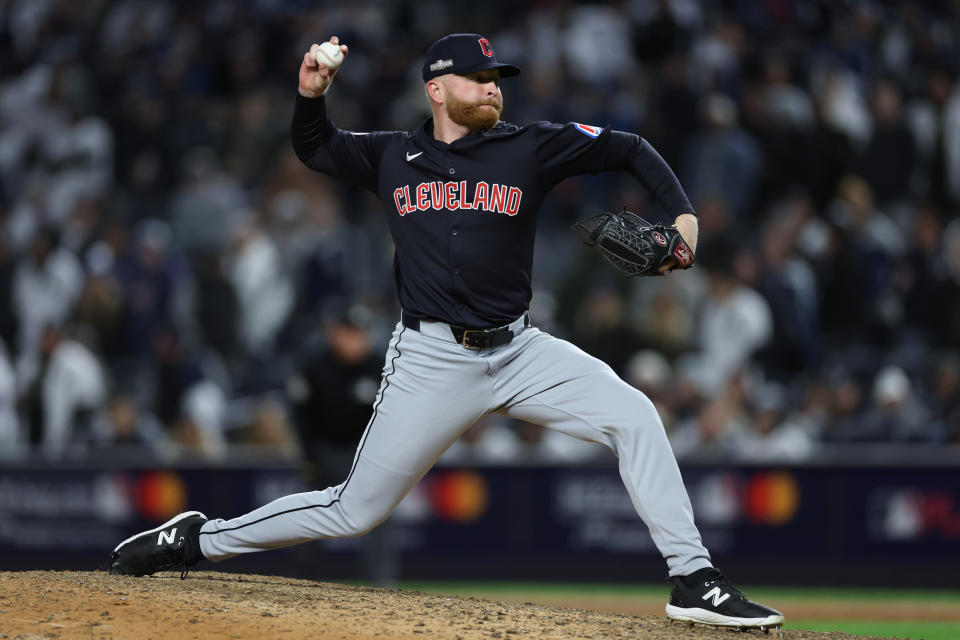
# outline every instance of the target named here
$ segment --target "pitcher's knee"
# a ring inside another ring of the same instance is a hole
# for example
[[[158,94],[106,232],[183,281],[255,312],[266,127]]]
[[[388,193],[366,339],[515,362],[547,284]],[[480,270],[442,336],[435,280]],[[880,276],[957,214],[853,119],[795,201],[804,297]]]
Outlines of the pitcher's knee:
[[[386,516],[377,516],[375,517],[367,515],[355,522],[354,530],[352,535],[357,536],[363,535],[369,532],[375,528],[384,520]]]
[[[618,414],[614,421],[617,430],[624,434],[634,435],[647,432],[651,430],[662,432],[664,428],[658,412],[654,404],[646,395],[639,391],[631,388],[624,394],[619,405],[622,409]]]
[[[625,384],[625,388],[618,398],[616,406],[620,408],[622,417],[626,418],[630,418],[632,422],[644,422],[654,418],[659,418],[658,411],[653,403],[642,391]]]
[[[347,529],[344,536],[351,537],[364,535],[373,529],[387,518],[392,508],[385,509],[381,506],[368,503],[359,503],[352,501],[341,503],[345,522]]]

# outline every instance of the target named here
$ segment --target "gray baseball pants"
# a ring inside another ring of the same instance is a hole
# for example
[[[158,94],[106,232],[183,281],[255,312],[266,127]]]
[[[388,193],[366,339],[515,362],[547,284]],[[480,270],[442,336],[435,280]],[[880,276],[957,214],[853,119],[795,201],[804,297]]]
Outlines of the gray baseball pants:
[[[605,444],[618,457],[620,473],[633,504],[666,561],[670,575],[685,575],[712,564],[693,520],[692,508],[661,421],[649,398],[620,379],[606,364],[568,343],[532,327],[525,328],[522,317],[510,326],[517,335],[508,345],[484,351],[470,350],[455,342],[448,324],[422,321],[419,331],[397,324],[387,351],[382,381],[371,418],[358,447],[350,474],[342,484],[322,490],[288,495],[235,519],[213,519],[203,525],[200,537],[201,551],[208,560],[218,561],[243,553],[284,547],[312,540],[363,535],[384,520],[454,441],[481,416],[494,412],[554,429],[580,439]]]

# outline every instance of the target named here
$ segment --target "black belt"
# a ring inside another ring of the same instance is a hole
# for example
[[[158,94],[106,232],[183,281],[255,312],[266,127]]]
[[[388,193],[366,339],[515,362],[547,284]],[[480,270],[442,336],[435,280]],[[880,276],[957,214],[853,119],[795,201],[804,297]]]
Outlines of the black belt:
[[[500,327],[485,329],[472,329],[450,324],[450,328],[455,341],[468,349],[480,350],[493,348],[505,345],[512,341],[515,336],[514,332],[509,328],[511,323]],[[420,318],[413,317],[406,313],[401,313],[401,322],[406,327],[416,331],[420,330]],[[524,320],[524,327],[530,326],[529,313],[525,312],[523,316]]]

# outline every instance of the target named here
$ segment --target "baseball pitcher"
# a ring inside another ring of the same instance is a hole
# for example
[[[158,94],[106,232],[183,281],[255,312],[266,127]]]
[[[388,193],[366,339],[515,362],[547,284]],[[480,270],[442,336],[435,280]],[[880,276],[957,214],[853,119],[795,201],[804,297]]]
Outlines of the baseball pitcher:
[[[349,474],[339,486],[284,497],[233,519],[208,519],[196,510],[181,514],[160,527],[128,538],[111,553],[110,573],[143,575],[166,569],[187,569],[203,559],[218,562],[237,555],[322,539],[362,535],[382,522],[451,444],[473,423],[491,411],[607,446],[618,457],[620,473],[631,500],[667,564],[673,588],[665,611],[674,620],[741,628],[781,627],[783,614],[745,598],[712,563],[694,521],[691,505],[659,416],[649,398],[620,379],[606,364],[531,325],[528,314],[535,230],[543,199],[556,184],[569,176],[606,171],[628,171],[675,220],[673,227],[655,227],[627,213],[604,214],[576,226],[581,238],[630,275],[656,275],[693,265],[698,229],[696,216],[676,177],[656,151],[638,135],[580,123],[515,125],[500,120],[504,102],[500,79],[520,74],[519,68],[498,61],[491,42],[479,34],[453,34],[436,41],[427,52],[421,72],[433,116],[412,132],[354,132],[338,129],[328,114],[324,96],[349,50],[334,37],[304,54],[292,124],[293,145],[300,159],[310,168],[378,194],[395,244],[395,281],[402,312],[387,350],[380,388]]]

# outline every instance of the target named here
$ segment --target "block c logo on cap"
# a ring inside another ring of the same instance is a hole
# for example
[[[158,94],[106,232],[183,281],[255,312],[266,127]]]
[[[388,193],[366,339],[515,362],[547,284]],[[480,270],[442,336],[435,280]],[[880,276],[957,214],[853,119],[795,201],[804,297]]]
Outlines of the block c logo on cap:
[[[477,41],[480,45],[483,54],[487,57],[493,57],[494,52],[490,43],[486,38],[481,38]]]

